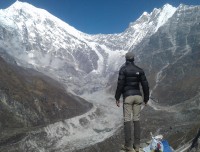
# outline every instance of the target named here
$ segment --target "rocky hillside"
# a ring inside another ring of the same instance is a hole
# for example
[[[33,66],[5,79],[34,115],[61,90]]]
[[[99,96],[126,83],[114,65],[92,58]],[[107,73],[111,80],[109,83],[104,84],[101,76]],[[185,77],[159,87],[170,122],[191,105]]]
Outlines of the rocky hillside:
[[[166,23],[166,24],[159,28],[159,30],[147,40],[140,43],[136,49],[134,50],[141,60],[140,64],[144,67],[149,79],[152,90],[152,96],[158,99],[160,103],[167,105],[177,104],[192,98],[200,92],[199,88],[200,57],[200,52],[199,50],[200,46],[199,42],[200,32],[199,24],[200,20],[200,6],[190,6],[180,5],[177,10],[174,14]]]
[[[48,77],[43,74],[38,72],[31,69],[23,68],[20,67],[15,64],[7,63],[1,56],[0,59],[0,109],[0,145],[4,143],[11,138],[11,139],[21,133],[32,129],[31,128],[42,126],[76,116],[84,113],[90,109],[93,106],[84,100],[71,94],[66,92],[64,87],[56,81]]]

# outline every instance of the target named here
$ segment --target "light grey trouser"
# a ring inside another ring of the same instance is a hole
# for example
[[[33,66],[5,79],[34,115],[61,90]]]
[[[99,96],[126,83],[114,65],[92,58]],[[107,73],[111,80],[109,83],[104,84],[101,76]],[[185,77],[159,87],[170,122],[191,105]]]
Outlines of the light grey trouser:
[[[124,115],[124,122],[131,121],[139,121],[140,117],[141,105],[143,101],[143,100],[142,96],[138,95],[133,95],[135,96],[130,96],[126,97],[123,105],[124,113],[123,111]]]

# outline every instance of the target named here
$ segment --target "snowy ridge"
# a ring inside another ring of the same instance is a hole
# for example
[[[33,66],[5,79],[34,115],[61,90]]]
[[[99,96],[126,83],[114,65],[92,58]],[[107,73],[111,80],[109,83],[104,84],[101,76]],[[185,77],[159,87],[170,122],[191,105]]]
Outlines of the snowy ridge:
[[[131,23],[129,27],[126,32],[130,33],[130,30],[134,29],[134,32],[131,40],[129,40],[127,45],[129,49],[128,50],[132,49],[133,50],[135,45],[136,45],[142,41],[144,37],[145,39],[153,34],[170,19],[177,9],[177,8],[174,7],[168,4],[165,4],[162,9],[158,9],[156,8],[149,14],[148,12],[144,12],[135,22]]]
[[[55,16],[51,15],[50,13],[43,9],[34,7],[35,6],[28,4],[30,3],[17,1],[16,2],[11,5],[11,6],[6,9],[5,10],[6,13],[10,12],[17,13],[20,11],[21,11],[21,13],[25,12],[29,12],[30,17],[35,18],[39,18],[43,20],[50,18],[52,18],[55,22],[56,20],[56,24],[61,27],[65,27],[66,29],[69,33],[70,34],[80,39],[82,39],[82,36],[85,34],[77,30],[76,29],[65,22],[61,20]],[[14,14],[9,14],[12,15]]]
[[[177,9],[177,8],[170,6],[172,5],[167,4],[165,5],[163,6],[165,7],[163,7],[161,15],[158,17],[158,22],[156,28],[156,32],[158,29],[158,28],[165,24],[167,20],[171,17],[172,17],[172,16],[175,12]]]

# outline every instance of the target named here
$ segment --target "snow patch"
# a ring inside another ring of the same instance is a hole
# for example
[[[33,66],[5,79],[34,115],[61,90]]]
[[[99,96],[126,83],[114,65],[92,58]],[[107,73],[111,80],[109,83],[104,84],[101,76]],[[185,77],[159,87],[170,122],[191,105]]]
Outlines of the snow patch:
[[[174,14],[177,9],[177,8],[174,7],[168,4],[164,5],[164,6],[158,18],[158,22],[156,28],[156,32],[158,29],[158,28],[165,24],[169,18],[171,18],[173,14]]]

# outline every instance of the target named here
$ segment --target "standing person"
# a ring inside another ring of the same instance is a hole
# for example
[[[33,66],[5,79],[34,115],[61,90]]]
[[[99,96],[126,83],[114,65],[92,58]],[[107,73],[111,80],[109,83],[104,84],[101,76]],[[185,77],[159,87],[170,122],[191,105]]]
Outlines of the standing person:
[[[141,105],[143,101],[146,105],[149,99],[149,88],[147,79],[143,70],[135,65],[134,62],[134,55],[132,52],[128,52],[125,56],[126,60],[126,63],[120,68],[117,87],[115,95],[116,103],[119,108],[120,106],[120,97],[123,93],[123,104],[124,124],[124,128],[125,144],[126,145],[122,146],[122,150],[124,150],[128,152],[139,152],[140,142],[140,117]],[[134,144],[132,144],[132,121],[134,125]],[[139,85],[141,84],[144,98],[142,98],[142,94],[141,94]]]

